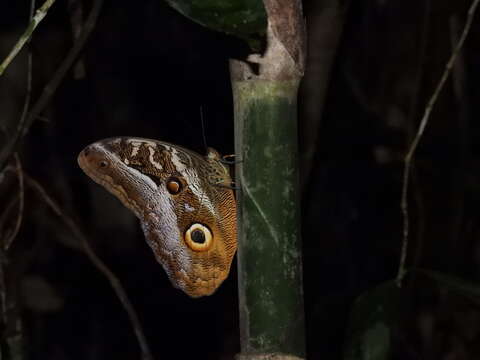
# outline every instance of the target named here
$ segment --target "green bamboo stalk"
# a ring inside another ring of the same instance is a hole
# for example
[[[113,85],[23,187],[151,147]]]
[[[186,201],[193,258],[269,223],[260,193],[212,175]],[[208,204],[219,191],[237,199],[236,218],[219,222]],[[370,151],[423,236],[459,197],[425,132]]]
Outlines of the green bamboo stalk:
[[[297,93],[304,66],[304,30],[300,2],[296,0],[263,0],[270,20],[267,35],[268,46],[263,56],[250,56],[249,62],[257,62],[259,70],[256,74],[246,62],[231,60],[231,74],[234,103],[235,127],[235,149],[239,160],[236,166],[238,217],[238,261],[241,353],[236,357],[241,360],[282,359],[302,359],[305,355],[304,320],[300,232],[299,179],[297,140]]]
[[[238,195],[240,228],[238,257],[242,355],[257,354],[288,354],[304,357],[304,325],[301,268],[301,250],[299,228],[299,193],[297,151],[297,115],[296,101],[298,81],[236,81],[232,83],[235,102],[236,144],[237,154],[241,154],[241,160],[237,167],[237,181],[242,188]]]

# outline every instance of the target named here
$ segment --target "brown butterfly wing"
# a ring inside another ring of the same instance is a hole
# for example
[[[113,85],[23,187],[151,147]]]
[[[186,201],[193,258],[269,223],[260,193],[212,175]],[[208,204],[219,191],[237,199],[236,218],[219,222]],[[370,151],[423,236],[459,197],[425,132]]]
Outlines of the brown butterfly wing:
[[[212,294],[228,275],[231,264],[236,248],[236,209],[233,191],[225,185],[231,182],[228,170],[219,161],[219,154],[211,150],[206,158],[189,150],[167,143],[141,138],[113,138],[103,140],[86,147],[79,156],[79,164],[89,176],[116,196],[137,215],[140,220],[145,236],[155,255],[166,271],[173,285],[181,289],[191,296],[196,297]]]

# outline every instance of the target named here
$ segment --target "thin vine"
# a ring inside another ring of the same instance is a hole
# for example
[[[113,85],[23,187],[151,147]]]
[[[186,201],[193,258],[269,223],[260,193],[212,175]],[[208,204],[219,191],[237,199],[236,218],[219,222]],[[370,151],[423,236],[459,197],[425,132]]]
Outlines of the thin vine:
[[[416,149],[428,124],[431,112],[444,85],[449,76],[461,49],[469,33],[478,4],[480,0],[473,0],[467,14],[467,18],[464,26],[462,34],[451,55],[446,65],[443,73],[433,93],[428,102],[416,134],[405,157],[401,198],[401,209],[403,217],[403,231],[402,246],[398,272],[396,280],[398,286],[401,287],[402,282],[406,272],[405,266],[408,248],[409,232],[408,194],[408,189],[410,174],[410,170],[413,162]]]

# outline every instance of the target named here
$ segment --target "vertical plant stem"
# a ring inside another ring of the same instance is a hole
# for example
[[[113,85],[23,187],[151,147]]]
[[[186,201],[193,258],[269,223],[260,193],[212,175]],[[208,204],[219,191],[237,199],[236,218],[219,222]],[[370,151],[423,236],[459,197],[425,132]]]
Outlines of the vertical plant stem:
[[[305,330],[303,300],[302,265],[300,234],[300,199],[297,138],[297,104],[298,86],[304,72],[305,60],[305,27],[300,0],[263,0],[268,15],[267,48],[262,56],[250,56],[249,61],[259,63],[259,72],[254,74],[249,65],[241,61],[231,60],[231,75],[234,103],[235,125],[235,150],[240,159],[236,166],[237,190],[239,300],[241,353],[236,357],[240,360],[287,359],[302,359],[305,355]]]
[[[232,84],[235,102],[236,150],[242,161],[237,164],[237,182],[241,188],[238,199],[241,228],[239,230],[239,247],[238,254],[242,353],[246,356],[257,353],[282,353],[304,357],[304,329],[299,222],[299,183],[298,179],[296,98],[298,82],[294,81],[237,81]]]

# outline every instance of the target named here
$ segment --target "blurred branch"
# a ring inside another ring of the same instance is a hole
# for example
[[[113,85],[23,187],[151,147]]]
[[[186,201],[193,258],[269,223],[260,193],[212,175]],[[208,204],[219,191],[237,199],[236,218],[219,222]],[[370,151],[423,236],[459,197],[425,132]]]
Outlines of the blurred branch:
[[[0,307],[1,311],[0,318],[0,322],[4,327],[7,322],[7,308],[6,293],[5,270],[6,261],[3,249],[4,248],[0,248]],[[5,243],[4,239],[4,225],[8,219],[8,215],[14,208],[18,201],[18,197],[14,196],[10,200],[6,206],[4,206],[3,212],[0,216],[0,243]]]
[[[82,31],[83,25],[83,5],[82,0],[68,0],[68,4],[67,9],[70,15],[70,21],[74,42],[78,39]],[[81,56],[76,62],[73,69],[73,73],[74,79],[78,80],[84,78],[86,73],[85,64]]]
[[[81,34],[51,79],[44,88],[39,98],[32,108],[26,119],[25,123],[20,130],[13,136],[0,153],[0,169],[3,169],[8,159],[14,151],[20,138],[24,136],[32,124],[44,109],[67,73],[83,48],[88,38],[95,26],[103,4],[103,0],[95,0],[85,23]]]
[[[15,229],[8,239],[2,241],[6,250],[8,249],[15,236],[17,235],[20,225],[23,212],[24,202],[24,187],[23,174],[18,154],[14,154],[16,163],[16,171],[19,184],[19,196],[18,200],[20,201],[19,210],[19,215],[17,219],[17,223]],[[21,116],[17,128],[17,133],[21,132],[27,115],[31,99],[32,79],[32,54],[30,49],[28,49],[27,58],[27,75],[26,94]],[[34,20],[35,0],[30,0],[29,21],[31,24]],[[5,211],[1,216],[6,218],[9,211]],[[0,236],[1,233],[3,221],[0,220]],[[37,11],[37,13],[43,9],[46,3]],[[9,205],[16,204],[17,198]],[[31,39],[31,36],[25,41],[29,43]],[[50,5],[54,3],[53,0]]]
[[[0,238],[3,237],[4,233],[5,233],[3,230],[6,222],[9,217],[8,216],[13,210],[18,201],[18,197],[14,196],[15,197],[12,197],[8,203],[9,204],[4,204],[3,208],[3,212],[0,215]],[[10,170],[10,167],[7,167],[6,170]]]
[[[151,353],[137,314],[118,278],[113,273],[96,255],[90,245],[86,236],[80,228],[71,217],[67,216],[61,209],[57,202],[51,197],[47,193],[43,187],[35,180],[27,175],[24,176],[27,184],[36,191],[45,202],[52,210],[67,226],[71,230],[73,234],[81,243],[87,255],[97,269],[107,278],[128,315],[138,341],[142,354],[142,360],[154,360]]]
[[[21,133],[25,123],[28,113],[29,107],[31,102],[32,82],[32,62],[33,62],[31,49],[29,47],[27,55],[27,78],[26,91],[24,103],[21,116],[17,128],[17,134]],[[35,0],[31,0],[30,7],[29,19],[32,20],[35,6]],[[27,41],[30,42],[30,39]]]
[[[301,142],[300,157],[301,191],[306,193],[306,185],[309,181],[318,147],[318,135],[322,120],[325,101],[333,65],[340,39],[342,34],[349,1],[331,0],[324,1],[310,1],[305,12],[307,16],[306,21],[307,31],[308,53],[305,76],[302,81],[300,98],[302,102],[299,127]]]
[[[474,0],[468,10],[467,17],[462,34],[446,65],[443,73],[426,107],[418,129],[414,139],[410,146],[405,158],[401,199],[401,207],[403,218],[403,236],[401,254],[397,279],[397,285],[401,286],[403,278],[405,274],[405,264],[408,246],[409,233],[408,202],[408,193],[409,175],[416,149],[422,137],[429,120],[431,112],[456,60],[461,49],[469,32],[477,7],[480,0]]]
[[[32,35],[34,30],[43,19],[46,15],[48,11],[55,1],[56,0],[46,0],[40,8],[36,11],[35,15],[31,20],[29,25],[23,34],[15,45],[11,51],[0,65],[0,76],[2,75],[8,66],[15,57],[20,51]]]
[[[19,311],[16,293],[7,289],[7,279],[12,280],[12,277],[6,274],[7,270],[7,261],[5,251],[7,251],[18,234],[23,219],[24,207],[24,181],[22,167],[18,154],[15,152],[14,157],[16,165],[14,169],[17,176],[18,186],[18,197],[13,197],[1,217],[6,217],[0,220],[0,233],[2,248],[0,254],[0,291],[1,323],[4,330],[3,336],[7,348],[6,350],[12,360],[19,360],[24,358],[23,333],[22,319]],[[30,42],[33,31],[43,18],[45,17],[48,10],[55,0],[47,0],[35,14],[35,0],[30,0],[29,19],[29,26],[24,34],[0,67],[0,77],[8,65],[24,45]],[[26,119],[31,99],[32,79],[32,53],[30,48],[28,48],[27,57],[27,64],[26,93],[21,116],[17,128],[17,133],[20,132]],[[3,222],[8,216],[10,212],[9,209],[13,209],[18,201],[18,210],[17,219],[13,229],[9,235],[2,236]]]
[[[22,221],[23,217],[24,205],[24,180],[22,168],[21,163],[19,157],[17,153],[14,154],[15,162],[15,171],[17,176],[19,192],[18,196],[19,202],[17,219],[15,223],[14,227],[11,233],[5,240],[3,244],[5,250],[8,250],[11,245],[16,237],[20,228]]]

